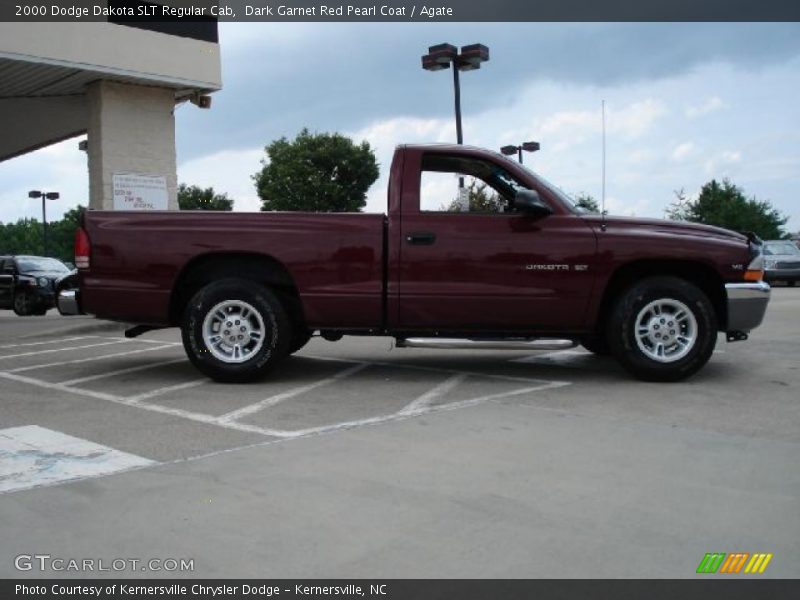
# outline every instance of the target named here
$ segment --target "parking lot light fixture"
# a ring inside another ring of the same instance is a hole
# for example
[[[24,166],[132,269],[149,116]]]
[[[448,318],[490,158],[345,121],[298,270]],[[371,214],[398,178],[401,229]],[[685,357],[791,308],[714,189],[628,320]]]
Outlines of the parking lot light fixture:
[[[500,148],[501,153],[507,156],[511,156],[517,153],[518,157],[519,163],[523,164],[523,151],[530,152],[534,152],[540,150],[540,142],[530,141],[528,142],[524,142],[520,145],[507,145]]]
[[[60,195],[58,192],[45,192],[38,190],[32,190],[28,192],[28,197],[32,199],[41,198],[42,202],[42,212],[43,234],[43,256],[48,256],[48,238],[46,214],[46,200],[55,200],[59,199]]]
[[[482,44],[473,44],[461,47],[460,54],[457,47],[451,44],[444,43],[428,47],[428,54],[422,56],[422,69],[430,71],[437,71],[452,68],[453,72],[454,98],[456,122],[457,144],[463,144],[461,109],[461,97],[459,72],[479,69],[481,64],[489,60],[489,48]]]

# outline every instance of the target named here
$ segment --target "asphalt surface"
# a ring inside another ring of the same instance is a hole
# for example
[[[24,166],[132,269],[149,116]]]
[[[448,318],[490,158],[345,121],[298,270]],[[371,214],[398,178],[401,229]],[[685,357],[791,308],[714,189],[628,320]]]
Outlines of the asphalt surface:
[[[335,344],[316,339],[268,380],[250,385],[222,385],[205,380],[186,360],[175,329],[125,341],[118,326],[81,318],[21,318],[0,310],[0,577],[86,576],[301,577],[692,577],[706,552],[761,552],[774,554],[764,574],[731,577],[800,577],[800,289],[776,288],[765,324],[747,342],[727,344],[721,336],[713,360],[691,380],[676,384],[647,384],[633,380],[612,361],[578,350],[550,353],[394,349],[389,338],[345,339]],[[65,559],[193,559],[193,571],[169,572],[126,567],[118,572],[17,570],[15,558],[38,553]]]

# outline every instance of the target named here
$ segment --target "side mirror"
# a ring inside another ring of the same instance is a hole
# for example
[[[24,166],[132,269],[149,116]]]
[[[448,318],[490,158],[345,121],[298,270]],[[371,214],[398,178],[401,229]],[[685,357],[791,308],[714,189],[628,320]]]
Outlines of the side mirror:
[[[553,213],[552,208],[542,200],[536,190],[522,189],[516,193],[514,205],[518,211],[529,215],[542,217],[547,216]]]

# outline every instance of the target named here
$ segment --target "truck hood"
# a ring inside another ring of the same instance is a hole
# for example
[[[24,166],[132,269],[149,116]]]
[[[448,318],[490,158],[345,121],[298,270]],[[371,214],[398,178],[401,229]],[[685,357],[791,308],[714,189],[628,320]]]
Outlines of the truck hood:
[[[744,242],[748,240],[746,235],[723,228],[683,221],[676,221],[664,219],[629,217],[606,216],[605,221],[609,228],[627,228],[648,229],[662,233],[687,236],[733,240],[738,240]],[[581,215],[586,220],[598,228],[604,221],[600,215]]]

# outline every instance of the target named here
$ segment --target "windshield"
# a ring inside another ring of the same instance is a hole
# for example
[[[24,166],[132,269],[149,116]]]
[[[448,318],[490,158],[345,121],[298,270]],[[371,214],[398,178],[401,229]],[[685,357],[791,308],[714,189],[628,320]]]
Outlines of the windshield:
[[[551,193],[564,203],[568,207],[577,214],[586,214],[590,212],[584,208],[576,206],[576,204],[572,197],[570,196],[556,185],[551,183],[539,174],[534,172],[522,163],[520,166],[526,171],[544,187]]]
[[[766,243],[764,247],[764,255],[800,255],[800,251],[794,243],[790,242],[781,242],[779,243]]]
[[[63,263],[56,259],[40,257],[26,257],[17,259],[18,267],[21,272],[42,271],[69,272],[69,270]]]

